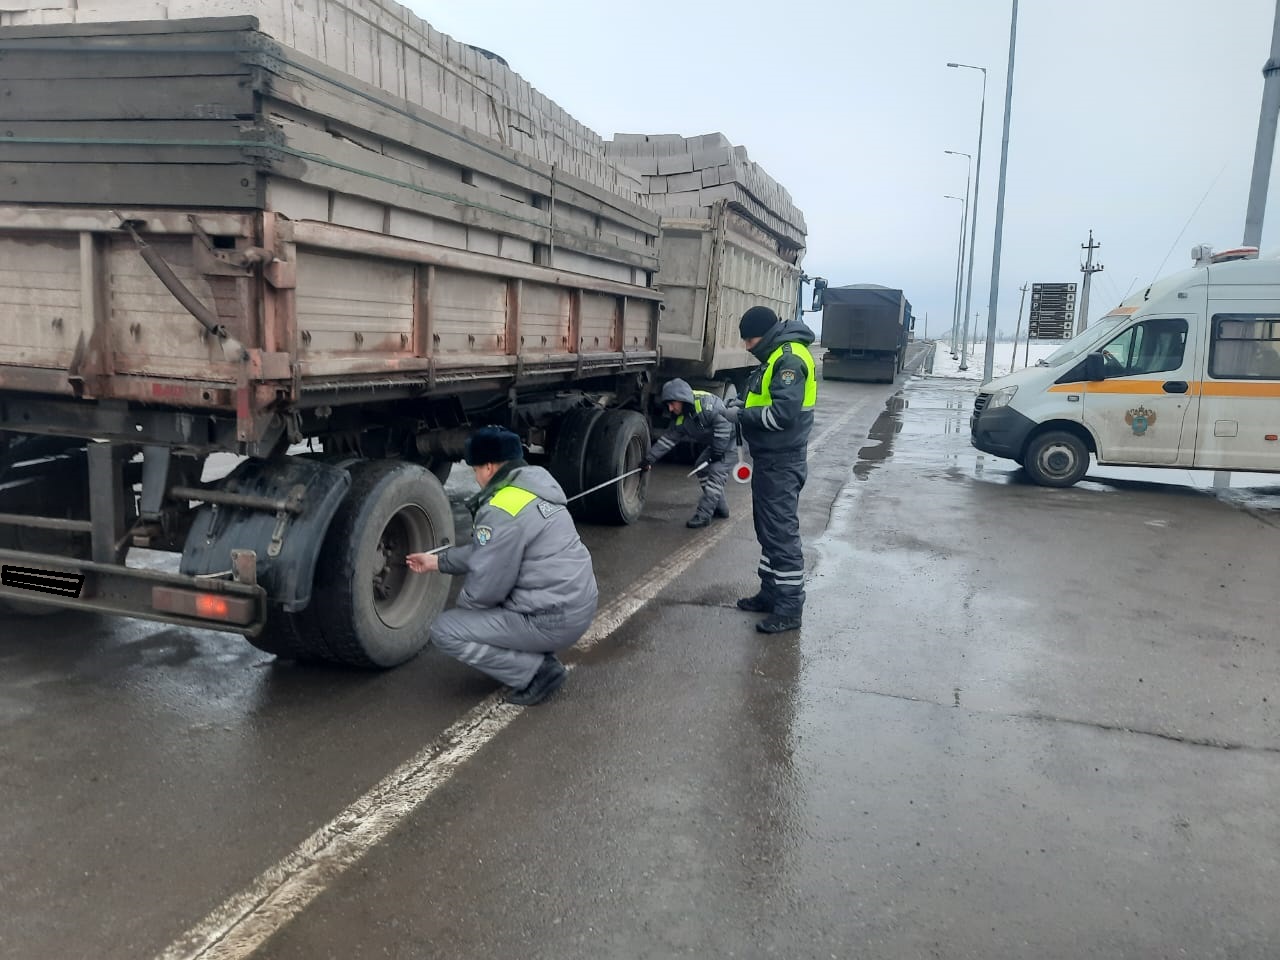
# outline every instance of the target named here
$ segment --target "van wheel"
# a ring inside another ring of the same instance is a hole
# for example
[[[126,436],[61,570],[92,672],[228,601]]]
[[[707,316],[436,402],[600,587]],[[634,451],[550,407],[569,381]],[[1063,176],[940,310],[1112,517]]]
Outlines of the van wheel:
[[[592,437],[593,456],[586,461],[583,477],[583,488],[588,489],[638,467],[650,448],[650,437],[647,422],[641,414],[624,410],[610,410],[605,412]],[[637,521],[643,509],[647,493],[647,474],[638,473],[592,494],[582,500],[581,517],[600,524],[625,525]]]
[[[1049,431],[1034,437],[1028,446],[1024,461],[1024,468],[1036,484],[1053,487],[1069,487],[1084,477],[1089,465],[1089,451],[1079,437],[1067,431]]]
[[[261,637],[249,640],[256,647],[278,655],[369,668],[388,668],[409,660],[425,646],[432,621],[445,606],[450,579],[440,574],[413,575],[404,565],[404,556],[454,542],[453,511],[439,481],[425,468],[404,462],[372,461],[352,465],[352,485],[326,535],[317,564],[310,605],[298,614],[276,613]]]

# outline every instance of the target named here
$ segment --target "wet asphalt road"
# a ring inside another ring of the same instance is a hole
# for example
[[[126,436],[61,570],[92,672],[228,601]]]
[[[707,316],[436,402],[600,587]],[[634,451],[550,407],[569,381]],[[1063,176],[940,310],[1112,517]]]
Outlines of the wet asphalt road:
[[[735,515],[721,541],[619,629],[577,660],[570,682],[552,703],[521,713],[349,869],[326,873],[323,892],[254,954],[268,958],[569,957],[1274,957],[1280,954],[1280,646],[1274,610],[1279,573],[1277,497],[1266,491],[1231,503],[1176,486],[1154,471],[1143,481],[1092,479],[1066,492],[1031,487],[1012,463],[979,456],[966,442],[972,384],[916,379],[895,400],[888,386],[824,383],[809,485],[802,504],[811,593],[801,634],[765,639],[732,601],[752,589],[756,552],[744,487],[730,491]],[[495,690],[488,680],[430,651],[396,672],[365,674],[278,664],[232,635],[70,616],[0,624],[0,956],[152,958]],[[628,530],[584,529],[607,603],[709,532],[684,529],[697,490],[680,465],[658,467],[643,521]]]

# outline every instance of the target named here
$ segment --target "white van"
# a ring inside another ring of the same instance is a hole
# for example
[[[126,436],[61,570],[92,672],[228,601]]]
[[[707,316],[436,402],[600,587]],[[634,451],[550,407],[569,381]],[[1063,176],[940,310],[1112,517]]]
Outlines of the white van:
[[[1100,464],[1280,472],[1280,258],[1259,259],[1252,247],[1219,254],[1200,246],[1192,250],[1197,267],[1156,282],[1133,296],[1040,363],[982,385],[971,418],[971,443],[979,450],[1017,461],[1037,483],[1064,488],[1085,476],[1092,453]]]

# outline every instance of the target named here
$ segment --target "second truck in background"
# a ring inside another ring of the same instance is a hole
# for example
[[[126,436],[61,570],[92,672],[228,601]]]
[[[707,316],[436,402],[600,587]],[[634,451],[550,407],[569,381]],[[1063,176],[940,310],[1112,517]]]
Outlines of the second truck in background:
[[[821,344],[826,349],[822,359],[822,375],[824,379],[877,382],[893,382],[897,373],[904,368],[912,321],[911,307],[902,290],[871,284],[856,284],[839,287],[826,287],[822,302]]]

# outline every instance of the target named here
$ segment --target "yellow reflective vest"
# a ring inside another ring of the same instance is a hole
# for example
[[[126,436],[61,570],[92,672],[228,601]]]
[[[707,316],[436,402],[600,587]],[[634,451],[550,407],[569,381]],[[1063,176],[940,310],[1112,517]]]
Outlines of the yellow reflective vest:
[[[806,370],[805,388],[802,409],[811,409],[816,406],[817,388],[814,360],[807,346],[796,342],[788,341],[774,350],[766,361],[766,368],[759,386],[759,392],[749,391],[744,405],[748,408],[772,405],[771,386],[775,364],[787,351],[799,358],[805,364]]]

